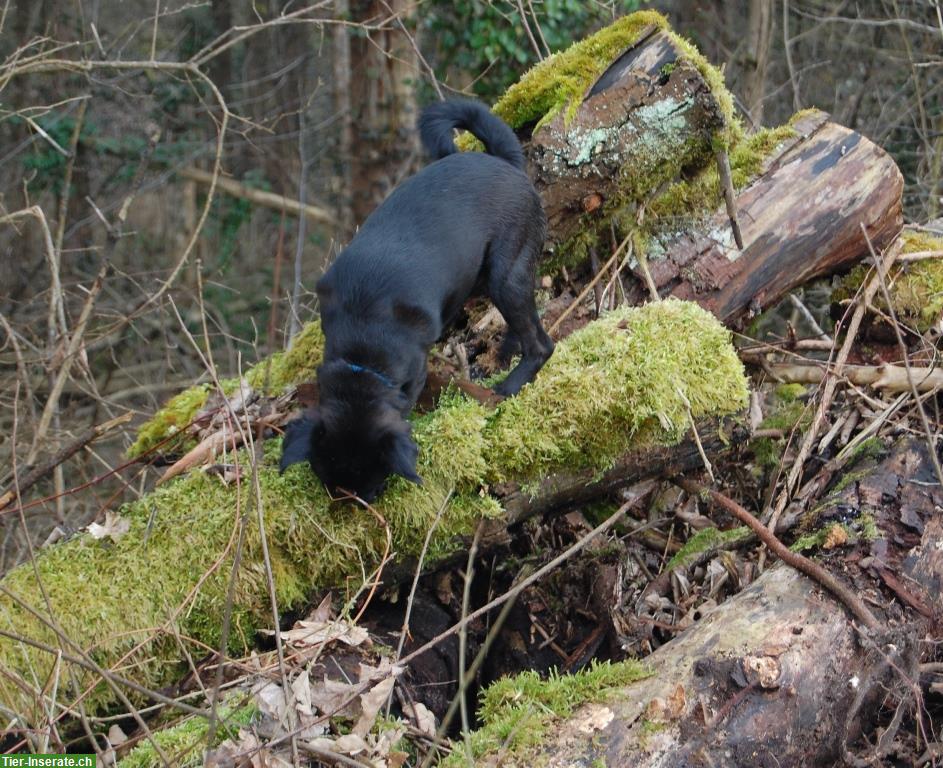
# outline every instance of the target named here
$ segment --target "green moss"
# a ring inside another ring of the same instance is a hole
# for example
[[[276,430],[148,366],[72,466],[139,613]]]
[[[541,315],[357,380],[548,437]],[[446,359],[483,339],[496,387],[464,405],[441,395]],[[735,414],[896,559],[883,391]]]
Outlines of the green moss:
[[[808,387],[800,383],[780,383],[774,388],[775,395],[783,404],[791,404],[807,396],[808,392]]]
[[[535,124],[535,128],[548,122],[563,109],[568,107],[572,110],[589,87],[621,52],[636,42],[647,27],[652,25],[667,30],[668,23],[664,16],[654,11],[641,11],[623,17],[598,32],[543,60],[522,76],[518,83],[511,86],[495,106],[494,111],[514,128]]]
[[[555,471],[588,468],[605,471],[619,455],[638,444],[669,444],[678,441],[691,425],[684,399],[689,400],[694,417],[737,411],[746,403],[747,391],[742,365],[730,343],[730,333],[709,313],[693,303],[668,300],[636,308],[619,310],[571,335],[560,345],[534,383],[500,405],[488,428],[490,479],[499,480],[542,477]]]
[[[851,451],[848,458],[852,461],[856,462],[864,458],[880,459],[888,452],[883,440],[879,437],[873,436],[864,440]]]
[[[703,553],[717,550],[731,544],[739,542],[749,537],[751,533],[749,528],[743,526],[721,531],[713,526],[699,531],[689,538],[677,553],[672,557],[667,566],[667,570],[690,565]]]
[[[865,470],[853,471],[846,471],[832,489],[830,493],[839,493],[865,477],[869,474],[870,469],[863,469]]]
[[[210,384],[200,384],[183,391],[169,400],[167,404],[148,421],[139,428],[136,440],[128,451],[128,455],[133,458],[147,452],[162,441],[179,433],[181,441],[185,435],[179,431],[191,423],[208,398],[211,388]],[[176,445],[169,445],[168,448],[179,448],[179,440]]]
[[[203,750],[207,746],[208,722],[200,717],[192,717],[175,726],[154,732],[153,738],[168,757],[175,768],[197,768],[203,765]],[[213,746],[217,746],[225,740],[236,736],[239,729],[250,725],[259,712],[253,704],[234,709],[226,706],[219,707],[219,722]],[[164,764],[151,741],[145,741],[132,749],[118,764],[119,768],[161,768]]]
[[[535,124],[535,129],[547,123],[563,109],[570,117],[587,89],[623,51],[639,40],[644,30],[651,26],[665,30],[680,51],[683,60],[689,61],[701,74],[714,94],[728,123],[733,124],[734,111],[732,98],[726,88],[721,72],[711,65],[693,45],[673,32],[664,16],[655,11],[643,10],[624,16],[595,34],[542,61],[525,74],[495,105],[494,111],[514,128]]]
[[[777,385],[767,403],[767,412],[759,429],[768,429],[781,430],[785,435],[781,438],[766,437],[752,440],[751,445],[757,465],[764,469],[774,469],[780,466],[784,450],[792,432],[797,429],[801,431],[811,424],[812,412],[808,405],[801,398],[807,395],[808,391],[806,385],[789,383]]]
[[[483,726],[470,735],[472,752],[477,764],[486,764],[486,756],[504,750],[518,756],[537,749],[550,733],[555,721],[565,719],[583,703],[608,701],[618,694],[620,688],[650,676],[650,671],[637,661],[631,660],[613,664],[593,662],[589,668],[573,675],[560,675],[553,673],[546,679],[541,679],[537,672],[528,671],[514,677],[500,679],[483,691],[479,713]],[[456,744],[453,754],[441,762],[441,766],[466,766],[465,750],[461,744]]]
[[[746,403],[746,381],[728,333],[714,317],[694,304],[670,300],[614,313],[565,339],[535,381],[491,412],[455,392],[445,394],[437,410],[415,421],[422,487],[395,478],[376,507],[384,521],[361,508],[333,503],[306,465],[295,465],[283,474],[278,473],[279,439],[266,441],[257,475],[276,593],[281,611],[303,606],[312,589],[351,582],[358,585],[383,557],[388,530],[396,557],[416,556],[439,509],[445,510],[430,543],[430,561],[455,552],[480,519],[502,514],[500,503],[485,491],[488,483],[508,478],[535,485],[551,471],[587,468],[602,471],[628,448],[677,441],[690,424],[681,390],[690,402],[694,417],[728,413]],[[236,578],[231,652],[240,654],[253,645],[255,628],[270,625],[270,611],[248,452],[242,450],[231,457],[246,470],[238,484],[225,485],[215,476],[195,470],[122,508],[131,530],[116,542],[83,535],[40,552],[35,565],[55,615],[65,632],[106,667],[121,661],[123,672],[152,689],[167,684],[178,673],[178,634],[217,648],[241,514],[249,513],[245,549]],[[19,676],[28,686],[46,678],[53,661],[47,653],[0,639],[0,704],[35,721],[34,698],[16,684]],[[52,632],[8,597],[0,595],[0,629],[56,646]],[[45,613],[33,568],[28,565],[11,570],[3,580],[4,587]],[[113,703],[114,693],[100,685],[86,705],[95,712]],[[83,686],[91,681],[86,672],[75,670]],[[318,358],[318,351],[310,348],[305,359]]]
[[[245,379],[254,390],[277,394],[287,387],[316,379],[316,370],[321,361],[324,340],[319,320],[305,325],[295,337],[289,350],[284,352],[276,352],[247,371]],[[127,452],[132,459],[143,454],[168,437],[187,426],[206,403],[213,389],[211,384],[201,384],[183,391],[169,400],[167,404],[138,429],[137,439]],[[239,379],[225,379],[220,382],[224,394],[228,397],[239,389]],[[186,447],[176,441],[168,449],[180,450]]]
[[[800,552],[823,548],[836,525],[842,529],[847,536],[847,542],[841,546],[852,546],[862,541],[873,541],[878,537],[879,533],[876,522],[873,516],[866,513],[861,513],[854,522],[839,523],[833,522],[827,522],[815,530],[798,538],[790,547],[791,551]]]
[[[895,312],[904,323],[914,326],[919,332],[924,332],[940,323],[943,318],[943,255],[935,258],[909,262],[898,262],[891,268],[889,276],[889,291]],[[933,251],[943,251],[943,238],[920,230],[906,229],[901,236],[903,243],[902,254]],[[832,292],[832,300],[838,302],[851,300],[871,273],[871,267],[865,264],[857,264]],[[874,302],[877,307],[886,312],[887,308],[883,293],[879,291]]]
[[[319,321],[314,321],[306,324],[294,338],[288,350],[284,352],[277,352],[248,371],[245,378],[253,389],[262,390],[267,383],[269,392],[277,394],[286,387],[316,379],[316,371],[321,362],[324,342],[324,338]]]

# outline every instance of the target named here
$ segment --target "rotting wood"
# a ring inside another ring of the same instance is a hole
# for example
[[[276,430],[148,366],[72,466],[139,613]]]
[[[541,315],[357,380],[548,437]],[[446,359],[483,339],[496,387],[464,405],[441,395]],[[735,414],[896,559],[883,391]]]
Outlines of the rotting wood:
[[[665,181],[663,170],[673,168],[679,172],[686,159],[704,164],[712,160],[711,140],[725,123],[714,95],[698,70],[685,60],[664,31],[652,28],[624,53],[594,82],[572,116],[565,108],[548,123],[537,130],[525,148],[548,219],[549,233],[547,247],[551,250],[605,215],[608,202],[620,198],[628,185],[636,199],[643,199]]]
[[[816,127],[776,160],[772,167],[735,198],[745,246],[742,250],[735,247],[726,210],[718,210],[707,226],[694,233],[686,233],[666,246],[664,259],[649,259],[660,293],[699,302],[729,325],[737,325],[764,309],[773,306],[795,288],[817,278],[848,268],[869,253],[861,232],[862,223],[876,249],[883,249],[901,232],[903,222],[901,205],[902,177],[892,158],[862,135],[831,122]]]

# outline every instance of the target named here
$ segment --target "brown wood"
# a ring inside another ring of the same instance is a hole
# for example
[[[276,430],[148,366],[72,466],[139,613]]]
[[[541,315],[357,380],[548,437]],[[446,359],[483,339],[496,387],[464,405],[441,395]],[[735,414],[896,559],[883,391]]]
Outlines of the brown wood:
[[[869,254],[860,227],[863,223],[876,250],[884,248],[902,229],[901,193],[904,181],[895,163],[884,151],[858,133],[827,121],[784,153],[764,175],[737,196],[736,204],[745,244],[742,251],[735,247],[726,210],[718,211],[707,226],[694,233],[685,234],[666,247],[667,257],[650,266],[661,294],[697,301],[731,326],[775,304],[795,288],[815,278],[846,269]]]

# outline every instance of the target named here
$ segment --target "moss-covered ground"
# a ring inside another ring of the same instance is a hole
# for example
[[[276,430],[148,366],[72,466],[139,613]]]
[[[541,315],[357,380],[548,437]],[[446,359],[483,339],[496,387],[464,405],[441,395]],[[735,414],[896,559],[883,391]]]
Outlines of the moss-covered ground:
[[[620,688],[649,676],[650,672],[641,663],[631,660],[618,663],[594,663],[586,669],[573,675],[551,675],[544,680],[535,672],[529,671],[497,681],[483,692],[478,713],[483,726],[470,734],[471,752],[476,764],[489,764],[487,758],[500,752],[505,755],[505,764],[534,765],[538,758],[541,744],[550,734],[555,723],[564,720],[582,704],[590,702],[605,702],[615,696]],[[449,768],[468,765],[467,756],[462,742],[455,742],[452,754],[439,764]]]
[[[438,510],[448,501],[431,543],[432,561],[454,551],[480,518],[501,515],[500,501],[486,491],[491,482],[510,479],[533,485],[555,469],[606,469],[621,452],[640,445],[674,443],[690,423],[685,397],[695,418],[735,411],[744,406],[747,390],[743,370],[725,328],[697,305],[672,300],[612,313],[564,340],[534,382],[492,411],[457,393],[446,394],[436,411],[415,420],[423,487],[395,479],[376,507],[388,526],[395,556],[417,555]],[[40,599],[39,578],[53,615],[66,634],[106,666],[114,666],[143,685],[158,688],[178,674],[179,637],[191,639],[201,652],[217,646],[240,519],[248,514],[245,550],[236,581],[231,651],[237,654],[252,646],[256,628],[271,625],[249,452],[242,450],[224,460],[244,467],[240,482],[226,485],[214,475],[196,471],[165,485],[122,509],[132,528],[116,542],[83,535],[42,551],[34,564],[13,569],[2,581],[3,587],[47,616],[46,600]],[[384,555],[386,529],[370,511],[332,502],[306,465],[296,465],[282,475],[277,470],[280,440],[264,443],[257,478],[278,603],[283,610],[302,605],[313,588],[362,582]],[[0,641],[0,704],[36,722],[32,690],[43,684],[55,660],[47,652],[6,639]],[[56,647],[52,629],[5,595],[0,597],[0,629]],[[100,685],[85,706],[97,712],[115,702],[112,690]],[[296,375],[307,377],[308,372],[290,351],[279,363]],[[319,357],[315,349],[307,349],[305,360]],[[88,675],[77,669],[79,681],[88,682]]]
[[[785,448],[794,430],[803,430],[812,422],[812,411],[805,399],[808,389],[804,384],[789,383],[776,386],[767,400],[765,417],[759,429],[779,430],[783,431],[783,437],[766,437],[754,439],[751,445],[757,465],[766,470],[771,470],[780,466]]]
[[[177,725],[154,732],[153,739],[164,753],[171,761],[174,768],[197,768],[204,764],[203,754],[208,734],[209,722],[201,717],[190,717]],[[218,746],[221,742],[238,734],[239,729],[250,725],[259,712],[252,704],[234,708],[226,706],[219,707],[219,724],[213,746]],[[143,741],[118,762],[119,768],[161,768],[164,764],[153,743],[149,741]]]

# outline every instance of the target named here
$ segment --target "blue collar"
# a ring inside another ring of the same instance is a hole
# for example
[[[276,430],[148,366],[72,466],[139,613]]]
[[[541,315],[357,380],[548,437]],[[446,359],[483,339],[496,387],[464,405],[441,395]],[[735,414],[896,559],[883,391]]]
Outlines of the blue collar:
[[[372,375],[388,388],[394,389],[397,387],[390,378],[383,374],[371,368],[352,363],[348,361],[344,361],[352,372],[359,373],[368,373]]]

